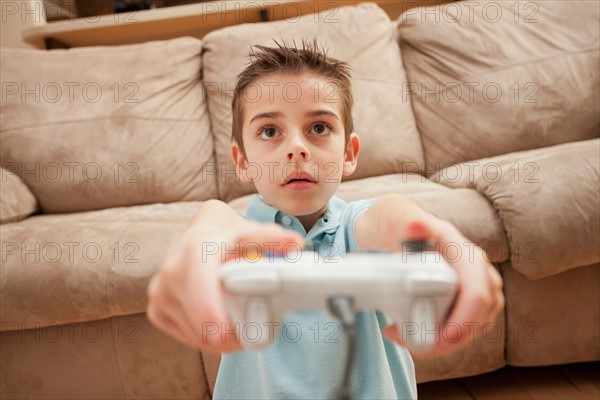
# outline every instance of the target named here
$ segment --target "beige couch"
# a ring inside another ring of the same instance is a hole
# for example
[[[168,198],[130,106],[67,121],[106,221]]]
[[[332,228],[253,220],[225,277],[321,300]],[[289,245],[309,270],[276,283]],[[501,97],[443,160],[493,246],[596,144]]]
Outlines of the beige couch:
[[[395,21],[371,3],[287,21],[229,27],[209,34],[202,40],[187,38],[125,46],[48,51],[3,50],[0,64],[2,76],[1,147],[1,312],[0,393],[2,398],[210,398],[220,357],[189,349],[155,330],[145,318],[146,286],[163,259],[167,247],[181,233],[201,202],[215,197],[227,201],[241,213],[253,188],[236,183],[229,157],[232,91],[236,75],[243,67],[250,44],[270,44],[272,38],[314,37],[328,46],[331,55],[348,61],[353,68],[354,120],[363,145],[357,172],[340,186],[338,195],[348,201],[393,192],[404,194],[434,214],[455,224],[468,238],[484,248],[505,279],[506,309],[470,347],[448,358],[416,363],[418,382],[479,374],[509,365],[532,366],[599,360],[600,222],[599,177],[600,139],[598,7],[588,2],[457,3],[449,7],[410,10]]]

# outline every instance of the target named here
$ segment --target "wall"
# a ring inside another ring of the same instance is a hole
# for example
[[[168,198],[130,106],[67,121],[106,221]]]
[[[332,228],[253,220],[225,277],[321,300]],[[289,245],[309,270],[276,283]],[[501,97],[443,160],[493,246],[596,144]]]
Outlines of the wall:
[[[42,0],[0,0],[0,47],[35,48],[45,48],[43,41],[41,41],[32,45],[23,41],[21,36],[21,32],[32,27],[42,25],[46,23]]]

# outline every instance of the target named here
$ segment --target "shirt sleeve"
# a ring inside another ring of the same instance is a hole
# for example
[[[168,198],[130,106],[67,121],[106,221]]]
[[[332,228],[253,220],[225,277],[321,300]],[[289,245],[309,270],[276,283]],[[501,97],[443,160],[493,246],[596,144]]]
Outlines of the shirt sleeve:
[[[368,209],[375,200],[376,199],[366,199],[364,200],[360,200],[349,203],[343,213],[344,224],[346,231],[347,248],[349,253],[354,252],[361,252],[365,250],[360,248],[356,241],[355,232],[355,225],[358,218],[362,213]]]

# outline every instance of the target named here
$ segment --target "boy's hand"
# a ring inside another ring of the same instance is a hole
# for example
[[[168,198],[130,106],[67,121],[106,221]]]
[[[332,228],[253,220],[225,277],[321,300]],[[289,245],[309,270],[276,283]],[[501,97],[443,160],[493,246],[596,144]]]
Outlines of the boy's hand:
[[[206,228],[206,224],[201,224],[190,227],[176,245],[170,249],[165,262],[151,280],[148,289],[149,301],[147,311],[148,318],[157,328],[190,347],[215,352],[228,352],[240,350],[242,346],[233,333],[233,325],[225,308],[219,274],[219,265],[227,259],[246,256],[245,249],[257,250],[257,245],[262,249],[280,254],[289,243],[295,243],[303,249],[303,237],[296,232],[285,229],[275,224],[265,224],[249,221],[241,221],[226,229]],[[214,251],[206,251],[209,247]],[[236,249],[236,254],[231,253]]]
[[[464,347],[475,338],[480,336],[486,324],[495,322],[497,314],[504,306],[504,297],[502,291],[502,279],[493,266],[485,259],[483,250],[464,237],[453,225],[428,213],[413,202],[398,194],[389,194],[380,197],[362,214],[358,217],[355,228],[355,235],[359,246],[363,249],[394,251],[402,251],[402,242],[431,240],[435,245],[426,250],[441,250],[442,255],[455,269],[458,275],[458,290],[454,305],[449,316],[440,328],[439,342],[428,353],[415,353],[415,357],[433,357],[451,353]],[[404,344],[401,334],[397,330],[395,324],[385,328],[384,333],[391,340]],[[454,254],[446,254],[459,247],[461,252],[460,258]],[[457,337],[449,335],[458,333]]]
[[[449,354],[466,346],[475,338],[480,336],[486,324],[495,323],[497,314],[501,311],[505,303],[502,288],[502,280],[500,275],[492,265],[485,259],[483,250],[473,244],[458,231],[453,225],[428,214],[423,214],[416,218],[402,218],[395,227],[389,227],[397,232],[397,251],[401,250],[400,245],[401,241],[414,241],[431,240],[437,245],[427,250],[451,249],[459,247],[462,255],[458,257],[454,254],[441,254],[455,269],[458,275],[458,289],[454,305],[446,321],[441,324],[439,332],[439,342],[430,350],[424,353],[414,353],[415,358],[429,358]],[[389,339],[404,345],[402,338],[395,324],[384,328],[384,335]],[[449,329],[444,329],[450,325]]]

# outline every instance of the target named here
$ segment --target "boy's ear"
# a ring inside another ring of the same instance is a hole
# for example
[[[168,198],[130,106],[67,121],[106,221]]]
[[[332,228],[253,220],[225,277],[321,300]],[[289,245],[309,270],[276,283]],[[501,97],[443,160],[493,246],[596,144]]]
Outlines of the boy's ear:
[[[252,177],[249,176],[248,171],[248,162],[246,157],[243,151],[239,147],[236,141],[232,141],[231,148],[231,153],[237,175],[240,180],[245,183],[252,183],[253,181]]]
[[[355,170],[357,166],[357,161],[358,155],[360,151],[360,141],[358,136],[354,131],[349,137],[345,152],[345,157],[343,167],[343,176],[348,176],[352,174]]]

